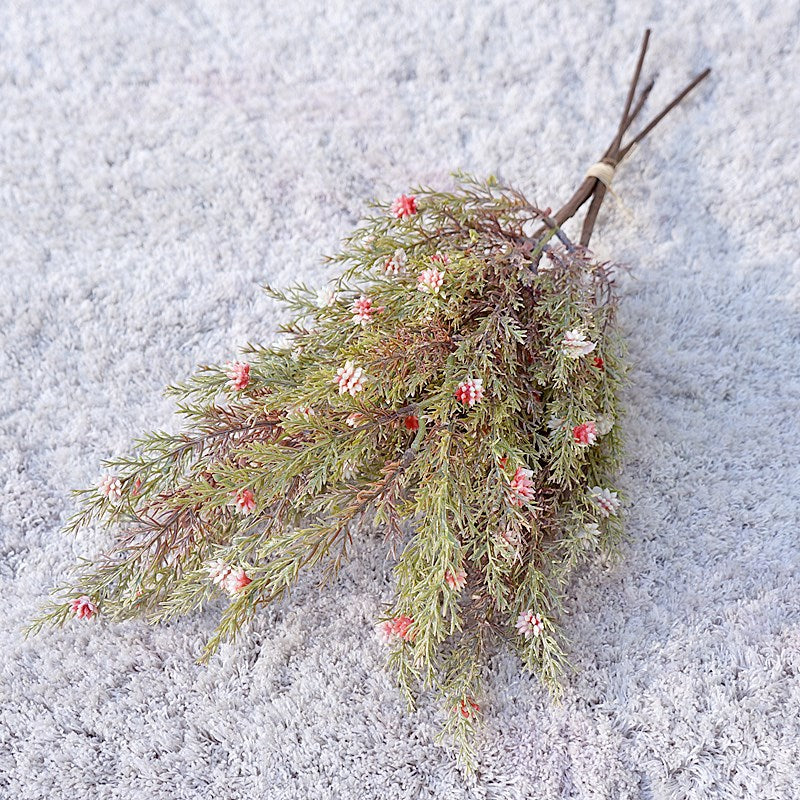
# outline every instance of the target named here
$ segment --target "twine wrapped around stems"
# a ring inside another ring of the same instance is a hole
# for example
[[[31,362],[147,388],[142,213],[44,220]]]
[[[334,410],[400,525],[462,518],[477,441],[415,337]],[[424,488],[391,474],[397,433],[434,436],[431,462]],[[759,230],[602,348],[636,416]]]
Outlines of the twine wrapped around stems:
[[[589,168],[582,183],[570,198],[536,234],[540,235],[548,229],[559,228],[576,214],[587,201],[591,200],[581,231],[580,243],[584,248],[588,246],[606,191],[611,191],[610,185],[617,167],[634,148],[699,84],[711,73],[709,67],[700,73],[653,118],[639,133],[623,146],[622,139],[639,115],[654,85],[652,80],[642,90],[634,103],[651,32],[648,28],[644,35],[637,62],[617,131],[611,143],[601,158]]]
[[[603,161],[599,161],[592,165],[585,174],[585,177],[592,177],[596,178],[608,188],[610,188],[612,182],[616,171],[615,166],[609,163]]]

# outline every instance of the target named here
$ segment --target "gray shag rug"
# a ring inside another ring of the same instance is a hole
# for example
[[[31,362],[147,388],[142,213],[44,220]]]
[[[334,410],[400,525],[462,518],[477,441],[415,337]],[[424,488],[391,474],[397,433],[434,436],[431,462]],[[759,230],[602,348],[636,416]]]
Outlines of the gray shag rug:
[[[20,799],[173,798],[498,798],[789,799],[800,794],[800,538],[800,354],[798,5],[788,2],[709,3],[649,0],[638,3],[421,3],[346,1],[291,3],[61,0],[0,4],[0,480],[0,581],[5,609],[0,641],[0,797]],[[100,459],[121,453],[139,431],[175,424],[160,388],[189,374],[195,363],[228,360],[246,340],[269,341],[277,321],[260,284],[324,280],[321,254],[332,252],[375,196],[392,197],[418,182],[443,186],[451,169],[501,175],[546,206],[561,203],[611,139],[643,29],[654,27],[648,74],[658,71],[653,109],[707,63],[714,75],[620,170],[615,186],[629,215],[612,200],[601,214],[595,251],[624,263],[622,316],[635,366],[626,399],[628,455],[622,485],[631,500],[624,561],[588,567],[574,580],[566,625],[576,669],[558,706],[507,652],[490,662],[478,775],[466,780],[434,738],[438,715],[428,702],[409,716],[384,669],[372,622],[392,588],[380,533],[366,534],[339,580],[321,591],[309,580],[204,669],[193,663],[221,608],[164,627],[91,621],[25,641],[19,631],[73,561],[103,547],[102,533],[70,539],[58,531],[72,507],[68,490],[98,479]]]

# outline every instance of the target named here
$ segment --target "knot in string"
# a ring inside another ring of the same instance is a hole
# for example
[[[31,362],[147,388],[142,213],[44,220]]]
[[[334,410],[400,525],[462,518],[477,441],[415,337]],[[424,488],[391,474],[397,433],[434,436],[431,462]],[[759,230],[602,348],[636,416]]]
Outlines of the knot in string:
[[[607,188],[606,189],[613,197],[628,220],[633,222],[634,218],[632,213],[624,204],[618,195],[610,185],[615,175],[616,165],[612,164],[607,161],[599,161],[592,165],[586,172],[586,177],[594,177]]]
[[[608,188],[609,188],[614,177],[615,171],[615,166],[604,161],[594,163],[587,171],[585,177],[594,177]]]

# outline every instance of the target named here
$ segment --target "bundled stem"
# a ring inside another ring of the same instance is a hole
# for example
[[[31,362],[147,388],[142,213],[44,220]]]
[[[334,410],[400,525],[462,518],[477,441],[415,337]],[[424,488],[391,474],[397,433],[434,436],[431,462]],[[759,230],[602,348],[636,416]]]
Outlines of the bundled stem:
[[[612,487],[621,452],[618,393],[625,374],[624,347],[614,327],[616,305],[612,266],[595,261],[586,249],[607,187],[592,175],[552,218],[513,188],[459,174],[451,193],[422,188],[389,204],[379,204],[331,260],[343,268],[326,292],[317,293],[302,285],[267,292],[292,315],[282,328],[287,340],[270,347],[247,346],[243,361],[201,368],[188,382],[170,389],[187,424],[184,433],[153,433],[137,441],[134,454],[105,463],[108,475],[78,494],[80,505],[67,530],[98,524],[116,531],[108,551],[77,569],[30,628],[101,615],[115,620],[142,615],[155,622],[191,612],[223,593],[229,600],[202,660],[235,636],[262,605],[284,598],[304,570],[322,568],[324,580],[340,567],[362,520],[384,529],[394,559],[395,594],[378,623],[400,686],[411,701],[416,687],[434,687],[446,710],[445,728],[469,760],[486,655],[493,643],[506,642],[556,695],[560,676],[569,667],[559,620],[571,570],[596,553],[615,555],[622,535],[621,498]],[[649,39],[646,33],[616,133],[602,160],[613,168],[709,73],[703,72],[626,144],[622,142],[644,106],[653,82],[636,94]],[[571,243],[560,227],[591,199],[578,248]]]
[[[640,114],[655,82],[649,82],[642,91],[634,107],[633,102],[640,78],[649,43],[651,31],[647,29],[644,35],[635,69],[626,98],[625,104],[615,136],[599,161],[615,169],[624,159],[634,146],[638,145],[669,113],[681,103],[686,96],[710,74],[711,70],[707,68],[699,74],[677,95],[629,142],[623,146],[622,141],[624,136]],[[595,176],[587,175],[573,195],[545,225],[561,227],[579,211],[585,203],[591,199],[590,205],[582,226],[580,244],[587,248],[592,235],[600,209],[607,192],[607,185]]]

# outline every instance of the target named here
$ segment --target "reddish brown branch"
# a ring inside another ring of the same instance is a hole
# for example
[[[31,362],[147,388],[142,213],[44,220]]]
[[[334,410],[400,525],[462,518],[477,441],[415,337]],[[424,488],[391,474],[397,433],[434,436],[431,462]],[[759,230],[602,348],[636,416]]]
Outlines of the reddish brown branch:
[[[623,146],[622,139],[640,113],[653,87],[653,82],[646,84],[634,106],[634,100],[649,43],[650,30],[646,29],[633,75],[628,91],[621,119],[612,142],[601,157],[600,161],[614,167],[618,166],[634,146],[641,142],[690,92],[710,74],[709,68],[698,75],[629,142]],[[545,235],[548,230],[559,229],[580,210],[587,201],[592,201],[583,224],[580,240],[580,244],[587,247],[608,187],[596,177],[587,176],[572,196],[552,217],[544,220],[545,226],[536,233],[536,238]]]

